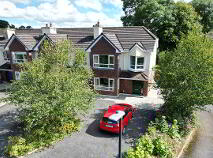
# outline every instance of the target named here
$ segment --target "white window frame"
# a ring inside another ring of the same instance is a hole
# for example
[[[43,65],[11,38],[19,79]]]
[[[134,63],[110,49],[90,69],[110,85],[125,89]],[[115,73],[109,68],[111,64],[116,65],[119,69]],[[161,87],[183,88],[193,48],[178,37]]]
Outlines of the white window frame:
[[[139,70],[140,71],[144,70],[145,64],[145,57],[141,56],[132,56],[135,57],[135,64],[133,69],[132,66],[134,65],[131,65],[131,55],[130,57],[130,69],[133,70]],[[137,59],[140,58],[144,58],[144,60],[143,65],[138,65],[137,63]],[[143,68],[136,68],[140,66],[143,66]]]
[[[18,63],[16,64],[22,63],[27,61],[27,58],[25,59],[26,58],[22,59],[16,59],[16,55],[24,55],[22,56],[26,55],[27,57],[27,53],[25,52],[12,52],[14,53],[13,58],[13,63]]]
[[[102,86],[100,84],[100,77],[95,77],[94,80],[94,86],[95,90],[108,91],[114,91],[114,85],[115,83],[114,84],[115,80],[112,78],[107,78],[108,80],[108,87]],[[110,81],[112,81],[112,86],[110,86]]]
[[[10,58],[8,58],[8,52],[1,52],[3,53],[4,61],[9,62],[10,62]]]
[[[110,69],[114,69],[115,61],[115,56],[113,55],[107,55],[108,57],[108,64],[104,64],[100,63],[100,55],[96,55],[98,54],[94,55],[93,56],[93,67],[95,68]],[[110,57],[113,57],[113,64],[110,63]],[[95,57],[99,58],[98,59],[98,62],[95,62]],[[106,65],[106,67],[100,67],[100,65]],[[104,53],[103,55],[105,55]]]

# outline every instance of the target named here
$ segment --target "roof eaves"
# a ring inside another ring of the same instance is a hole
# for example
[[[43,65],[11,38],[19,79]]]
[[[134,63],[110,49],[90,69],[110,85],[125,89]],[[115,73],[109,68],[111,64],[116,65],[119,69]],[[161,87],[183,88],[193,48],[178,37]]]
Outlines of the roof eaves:
[[[121,51],[109,38],[104,34],[103,33],[104,36],[111,44],[112,45],[118,50],[119,50],[120,53]],[[117,39],[117,36],[116,37]],[[120,42],[119,41],[119,43],[120,43]]]
[[[146,28],[147,27],[142,26],[143,29],[147,31],[147,33],[151,36],[156,40],[158,40],[158,37],[151,32],[151,31]]]
[[[14,34],[13,34],[5,45],[4,48],[5,50],[9,50],[9,47],[14,39],[16,39],[27,49],[25,50],[29,50],[27,46]]]
[[[42,42],[46,39],[47,39],[52,43],[54,43],[50,37],[46,34],[45,33],[41,36],[44,36],[40,39],[39,43],[38,41],[37,44],[31,49],[34,51],[38,51],[38,49]]]
[[[105,36],[102,32],[89,46],[84,50],[87,51],[92,48],[90,47],[94,47],[92,46],[95,45],[96,42],[102,38],[100,37],[104,37],[116,50],[118,50],[118,52],[121,52],[121,50],[120,50],[113,44],[114,43],[110,41],[112,40],[109,40],[106,36],[106,34]]]

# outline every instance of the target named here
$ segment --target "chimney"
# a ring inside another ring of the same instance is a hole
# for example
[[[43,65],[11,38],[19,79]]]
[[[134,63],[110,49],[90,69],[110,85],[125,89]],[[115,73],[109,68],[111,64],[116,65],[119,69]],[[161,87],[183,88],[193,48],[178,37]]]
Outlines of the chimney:
[[[57,34],[57,31],[55,27],[53,27],[52,23],[50,23],[49,27],[47,23],[45,27],[41,27],[42,33],[42,34],[46,33],[44,34]]]
[[[97,24],[93,25],[94,35],[94,39],[95,39],[103,32],[103,28],[101,26],[99,21],[98,20]]]
[[[6,31],[7,36],[8,40],[14,33],[15,35],[15,29],[7,28]]]

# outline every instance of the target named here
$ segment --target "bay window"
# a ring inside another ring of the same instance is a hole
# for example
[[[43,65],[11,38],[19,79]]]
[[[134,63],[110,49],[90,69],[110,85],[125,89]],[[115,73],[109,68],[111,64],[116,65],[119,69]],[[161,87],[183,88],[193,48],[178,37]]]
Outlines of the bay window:
[[[142,57],[130,56],[130,68],[136,70],[140,70],[144,69],[144,57]]]
[[[114,89],[114,79],[108,78],[100,78],[96,77],[95,79],[94,77],[94,87],[96,90],[111,91]]]
[[[114,66],[114,55],[93,55],[93,67],[98,68],[113,68]]]

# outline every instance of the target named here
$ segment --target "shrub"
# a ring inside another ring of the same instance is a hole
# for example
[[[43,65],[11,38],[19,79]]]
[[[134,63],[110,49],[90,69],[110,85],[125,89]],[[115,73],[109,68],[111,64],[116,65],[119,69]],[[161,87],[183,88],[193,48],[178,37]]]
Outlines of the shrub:
[[[25,138],[23,138],[19,136],[15,136],[13,137],[9,137],[8,145],[5,151],[5,155],[6,154],[11,157],[12,157],[16,156],[15,157],[23,155],[27,152],[31,151],[32,149],[33,151],[33,147],[29,145],[27,145]]]
[[[151,155],[153,153],[154,145],[152,144],[152,140],[149,135],[145,135],[141,137],[140,137],[138,141],[136,146],[140,149],[144,150],[146,152]]]
[[[157,138],[153,140],[154,147],[153,154],[160,157],[161,158],[172,158],[172,152],[171,147],[166,143],[168,142],[163,141],[165,140],[160,137],[157,137]]]
[[[163,133],[167,133],[169,129],[168,124],[166,120],[166,117],[164,116],[163,115],[160,119],[156,118],[155,123],[158,130]]]
[[[179,128],[177,122],[177,120],[173,120],[173,124],[172,125],[169,129],[168,131],[168,135],[172,138],[179,138],[180,140]]]

